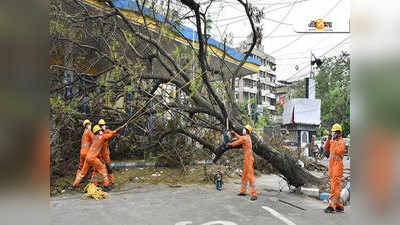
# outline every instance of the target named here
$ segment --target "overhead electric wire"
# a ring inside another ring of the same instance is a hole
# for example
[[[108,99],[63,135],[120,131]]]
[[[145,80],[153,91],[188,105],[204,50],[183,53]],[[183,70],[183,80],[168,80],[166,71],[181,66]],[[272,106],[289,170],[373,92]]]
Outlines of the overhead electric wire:
[[[275,50],[270,53],[271,55],[289,46],[303,37],[305,35],[301,35],[303,36],[300,36],[290,42],[283,46]]]
[[[307,34],[305,33],[303,34],[294,40],[293,40],[289,43],[281,47],[276,50],[272,51],[271,54],[273,54],[285,48],[286,48],[294,43],[299,40]],[[335,4],[324,16],[325,17],[329,15],[342,1],[343,0],[338,0]]]
[[[290,7],[291,4],[296,4],[308,1],[312,1],[310,0],[300,0],[302,1],[287,2],[286,3],[287,5],[279,7],[279,8],[272,9],[268,11],[263,12],[266,14],[274,11],[279,11],[277,10],[283,9],[289,7]],[[258,3],[260,4],[256,4],[259,5],[263,5],[262,3]]]
[[[293,9],[295,5],[294,2],[291,6],[291,7],[282,19],[281,22],[284,22]],[[273,33],[280,27],[281,23],[279,23],[268,35],[262,37],[268,38],[272,33]]]
[[[238,18],[242,18],[241,19],[229,22],[221,25],[216,25],[219,26],[228,26],[228,25],[243,21],[247,20],[248,19],[246,14],[242,15],[240,15],[233,17],[221,19],[216,20],[215,23],[219,24],[218,23],[221,21],[233,20]],[[270,18],[262,18],[264,19],[273,22],[278,23],[278,27],[283,24],[284,25],[289,26],[293,24],[285,23],[284,20],[281,20],[281,21]],[[292,3],[286,3],[292,5],[292,7],[290,10],[294,7],[295,4],[306,1],[311,1],[309,0],[305,0],[301,1],[295,1]],[[273,12],[278,10],[280,9],[272,9],[270,10],[263,13],[266,13]],[[262,38],[266,38],[268,36],[265,36]],[[290,6],[286,6],[284,7],[288,7]],[[286,18],[287,17],[283,18],[286,19]],[[244,17],[246,18],[243,18]]]
[[[299,70],[291,76],[289,78],[285,79],[287,81],[292,80],[294,78],[300,79],[301,77],[309,74],[310,73],[299,75],[301,76],[295,76],[297,75],[302,71],[309,67],[309,65],[305,66]],[[329,53],[329,52],[343,44],[344,42],[350,38],[350,36],[345,37],[342,41],[337,44],[321,55],[318,57],[322,57]]]
[[[285,58],[274,58],[277,60],[293,60],[298,59],[311,58],[309,56],[307,57],[299,57]]]

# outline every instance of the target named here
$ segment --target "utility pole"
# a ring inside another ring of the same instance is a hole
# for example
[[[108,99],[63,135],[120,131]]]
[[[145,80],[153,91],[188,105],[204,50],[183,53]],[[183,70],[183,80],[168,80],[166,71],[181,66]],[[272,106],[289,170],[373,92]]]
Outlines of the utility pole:
[[[313,70],[313,54],[311,50],[310,55],[310,72],[309,77],[306,77],[305,80],[306,84],[305,85],[305,98],[307,98],[307,100],[310,96],[309,90],[310,84],[310,79],[312,78]]]

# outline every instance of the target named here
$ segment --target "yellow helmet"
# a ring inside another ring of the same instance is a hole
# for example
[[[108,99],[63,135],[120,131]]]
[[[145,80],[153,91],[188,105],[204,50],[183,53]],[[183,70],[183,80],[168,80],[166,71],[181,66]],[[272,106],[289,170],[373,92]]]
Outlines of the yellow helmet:
[[[88,124],[91,124],[90,120],[86,119],[85,121],[84,119],[83,125],[85,128],[86,124],[90,123]]]
[[[107,123],[102,119],[100,119],[98,123],[98,125],[105,125]]]
[[[99,125],[95,125],[93,128],[93,133],[96,133],[97,131],[101,130],[100,126]]]
[[[334,131],[338,131],[342,132],[342,128],[341,125],[337,124],[334,124],[332,127],[331,131],[336,132]]]
[[[248,130],[251,135],[253,129],[250,125],[246,125],[245,128],[246,129]]]

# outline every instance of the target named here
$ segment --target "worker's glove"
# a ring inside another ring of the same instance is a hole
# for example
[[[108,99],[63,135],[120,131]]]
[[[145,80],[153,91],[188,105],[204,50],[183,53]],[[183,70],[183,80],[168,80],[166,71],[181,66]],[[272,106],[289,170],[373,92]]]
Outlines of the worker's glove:
[[[330,154],[330,150],[325,150],[324,153],[327,158],[329,158]]]

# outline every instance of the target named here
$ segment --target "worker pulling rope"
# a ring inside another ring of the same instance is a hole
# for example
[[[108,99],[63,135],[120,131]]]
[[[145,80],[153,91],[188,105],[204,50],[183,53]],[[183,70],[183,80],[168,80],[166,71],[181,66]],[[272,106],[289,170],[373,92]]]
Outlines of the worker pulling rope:
[[[90,197],[97,200],[104,199],[108,198],[108,193],[103,191],[102,190],[102,189],[98,187],[94,184],[92,183],[90,183],[85,186],[84,191],[87,192],[87,193],[82,196],[82,199],[86,199]]]

